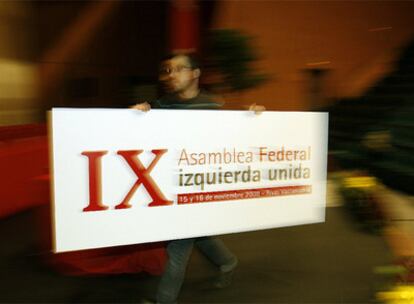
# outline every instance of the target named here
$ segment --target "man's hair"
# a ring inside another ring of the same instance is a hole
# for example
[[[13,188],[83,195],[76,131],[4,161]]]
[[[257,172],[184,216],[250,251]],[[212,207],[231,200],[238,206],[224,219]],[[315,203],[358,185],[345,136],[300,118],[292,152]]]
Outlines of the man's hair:
[[[176,57],[180,57],[181,56],[186,57],[190,65],[191,69],[195,70],[196,69],[201,69],[200,60],[199,62],[198,56],[194,53],[172,53],[167,55],[162,58],[161,63],[172,59]]]

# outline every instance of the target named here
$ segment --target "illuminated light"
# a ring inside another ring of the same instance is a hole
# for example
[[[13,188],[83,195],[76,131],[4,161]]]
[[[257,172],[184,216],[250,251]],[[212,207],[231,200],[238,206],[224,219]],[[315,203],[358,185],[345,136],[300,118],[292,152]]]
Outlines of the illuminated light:
[[[391,27],[380,27],[378,28],[374,28],[367,30],[370,32],[376,32],[381,31],[390,30],[393,28]]]
[[[329,64],[332,62],[328,61],[320,61],[322,62],[318,62],[308,63],[305,65],[309,66],[316,66]]]
[[[376,186],[377,183],[375,178],[371,177],[353,177],[349,178],[346,178],[344,181],[344,186],[347,188],[370,188]]]
[[[401,304],[408,303],[412,304],[414,301],[414,287],[409,285],[404,285],[406,286],[398,286],[393,288],[392,290],[383,292],[378,292],[377,295],[377,299],[382,301],[386,301],[389,303],[396,303]]]
[[[37,97],[37,66],[34,64],[21,61],[12,60],[8,59],[0,58],[0,98],[5,100],[10,99],[29,99]]]

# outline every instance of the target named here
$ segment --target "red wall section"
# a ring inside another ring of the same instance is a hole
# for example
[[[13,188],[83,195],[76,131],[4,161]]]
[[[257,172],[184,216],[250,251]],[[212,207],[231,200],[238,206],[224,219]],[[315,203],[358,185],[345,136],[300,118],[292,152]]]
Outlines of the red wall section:
[[[49,172],[48,153],[48,142],[46,134],[46,126],[42,124],[40,125],[29,125],[0,127],[0,217],[4,217],[29,208],[39,205],[49,203],[49,184],[47,177]]]

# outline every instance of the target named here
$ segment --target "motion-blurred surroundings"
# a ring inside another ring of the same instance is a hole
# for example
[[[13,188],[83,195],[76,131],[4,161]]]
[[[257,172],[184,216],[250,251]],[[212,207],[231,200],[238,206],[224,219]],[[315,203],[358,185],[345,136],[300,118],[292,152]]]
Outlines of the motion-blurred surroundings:
[[[0,302],[137,302],[140,297],[152,293],[156,285],[156,276],[162,272],[166,256],[162,243],[93,250],[57,255],[50,253],[49,167],[46,113],[53,107],[110,107],[125,108],[139,102],[154,100],[160,93],[158,82],[158,62],[167,52],[198,52],[204,65],[202,79],[204,87],[223,96],[226,101],[225,109],[242,109],[253,102],[275,111],[328,111],[330,115],[327,220],[324,224],[287,228],[225,236],[226,242],[240,258],[240,269],[232,286],[226,290],[206,291],[199,283],[213,271],[196,255],[190,265],[193,270],[184,284],[181,302],[320,303],[365,303],[373,301],[392,303],[412,303],[414,299],[414,194],[414,2],[384,1],[215,1],[173,0],[168,1],[0,1],[0,234],[3,241],[0,266]]]

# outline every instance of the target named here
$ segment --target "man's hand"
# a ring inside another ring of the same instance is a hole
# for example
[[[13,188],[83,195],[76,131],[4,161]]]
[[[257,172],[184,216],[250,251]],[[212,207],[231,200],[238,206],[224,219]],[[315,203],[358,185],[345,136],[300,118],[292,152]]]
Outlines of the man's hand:
[[[147,112],[151,109],[151,105],[147,102],[143,102],[145,103],[139,103],[134,105],[130,107],[132,109],[139,110],[143,112]]]
[[[267,109],[265,107],[261,105],[256,105],[258,104],[254,103],[253,104],[249,106],[248,110],[251,111],[252,111],[257,115],[259,115]]]

